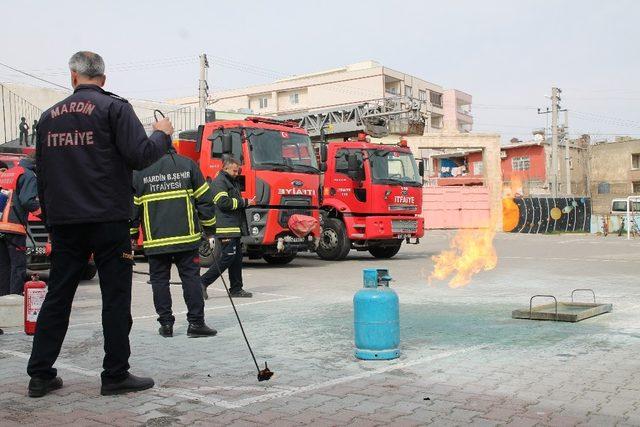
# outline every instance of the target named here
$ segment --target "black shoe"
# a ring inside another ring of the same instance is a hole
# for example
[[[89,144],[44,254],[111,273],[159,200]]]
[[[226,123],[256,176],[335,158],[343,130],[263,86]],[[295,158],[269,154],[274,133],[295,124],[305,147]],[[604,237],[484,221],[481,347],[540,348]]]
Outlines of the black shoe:
[[[4,332],[1,328],[0,330],[0,334],[1,336]]]
[[[173,337],[173,325],[171,324],[162,324],[159,329],[158,331],[161,336],[166,337]]]
[[[138,377],[128,373],[128,377],[121,381],[116,383],[106,384],[102,384],[100,392],[103,396],[122,394],[132,392],[136,392],[152,388],[154,385],[154,381],[152,378],[144,377]]]
[[[253,294],[242,289],[241,290],[234,292],[230,292],[230,295],[234,298],[251,298]]]
[[[63,382],[60,377],[56,377],[52,379],[43,379],[34,377],[29,381],[28,392],[28,396],[34,398],[43,397],[51,391],[59,389],[63,386]]]
[[[209,297],[207,291],[207,286],[203,284],[201,284],[202,288],[202,292],[204,300],[208,300]]]
[[[216,330],[209,327],[203,322],[201,323],[190,323],[188,327],[187,334],[190,337],[209,337],[214,336],[218,333]]]

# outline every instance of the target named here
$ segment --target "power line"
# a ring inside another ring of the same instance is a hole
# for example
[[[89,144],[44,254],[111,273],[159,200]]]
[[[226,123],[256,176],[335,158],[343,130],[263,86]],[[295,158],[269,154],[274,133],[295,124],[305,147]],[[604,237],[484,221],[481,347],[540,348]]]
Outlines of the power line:
[[[17,69],[5,64],[0,62],[0,65],[19,73],[30,77],[41,81],[55,86],[63,89],[69,91],[71,91],[71,89],[58,84],[39,77],[21,70]]]

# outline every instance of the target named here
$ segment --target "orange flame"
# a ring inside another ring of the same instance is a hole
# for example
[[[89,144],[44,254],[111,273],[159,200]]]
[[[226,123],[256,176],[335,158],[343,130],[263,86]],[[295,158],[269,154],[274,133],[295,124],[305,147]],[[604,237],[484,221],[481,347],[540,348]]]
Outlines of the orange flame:
[[[428,279],[430,284],[433,279],[444,280],[453,275],[448,283],[451,288],[462,287],[470,283],[472,276],[480,272],[494,269],[498,263],[493,241],[495,234],[494,227],[490,226],[489,228],[477,229],[459,229],[450,243],[450,248],[432,257],[434,268]]]

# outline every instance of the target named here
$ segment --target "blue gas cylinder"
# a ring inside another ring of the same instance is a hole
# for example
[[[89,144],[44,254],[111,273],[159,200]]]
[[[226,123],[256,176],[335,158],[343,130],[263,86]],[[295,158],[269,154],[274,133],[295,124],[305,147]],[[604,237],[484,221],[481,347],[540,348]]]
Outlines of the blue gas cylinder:
[[[399,321],[399,299],[396,292],[389,288],[390,277],[387,269],[363,269],[364,288],[358,291],[353,298],[354,308],[355,356],[360,359],[370,360],[379,359],[389,360],[400,356],[399,345],[400,340]]]

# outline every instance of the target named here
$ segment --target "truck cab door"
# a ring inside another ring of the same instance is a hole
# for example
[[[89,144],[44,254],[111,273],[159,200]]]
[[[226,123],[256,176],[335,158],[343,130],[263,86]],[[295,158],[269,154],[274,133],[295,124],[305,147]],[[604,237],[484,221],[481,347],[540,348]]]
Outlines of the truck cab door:
[[[364,156],[362,151],[358,149],[340,149],[336,151],[333,161],[333,172],[331,181],[325,190],[329,196],[338,200],[349,206],[352,212],[366,212],[371,202],[371,195],[367,184],[368,180],[368,173]]]

